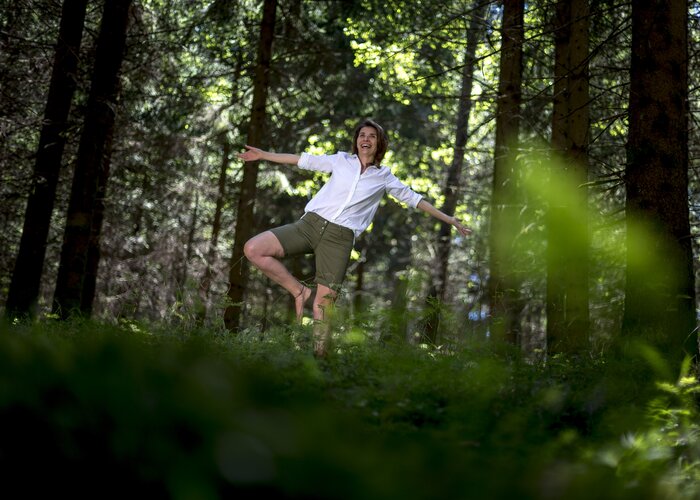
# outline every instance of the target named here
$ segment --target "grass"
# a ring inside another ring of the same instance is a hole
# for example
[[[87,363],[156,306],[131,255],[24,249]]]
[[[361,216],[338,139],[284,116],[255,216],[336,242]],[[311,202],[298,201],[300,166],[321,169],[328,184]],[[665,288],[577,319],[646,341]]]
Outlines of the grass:
[[[282,328],[263,334],[251,330],[234,337],[221,331],[163,325],[113,324],[78,321],[5,326],[0,333],[0,468],[6,488],[20,487],[24,498],[47,490],[80,496],[111,497],[139,494],[182,499],[243,497],[363,499],[484,498],[697,498],[700,454],[696,398],[698,385],[687,364],[673,380],[648,348],[629,359],[552,359],[546,364],[530,364],[508,351],[489,344],[467,344],[451,352],[366,341],[339,342],[330,358],[317,361],[310,353],[309,332],[303,328]]]

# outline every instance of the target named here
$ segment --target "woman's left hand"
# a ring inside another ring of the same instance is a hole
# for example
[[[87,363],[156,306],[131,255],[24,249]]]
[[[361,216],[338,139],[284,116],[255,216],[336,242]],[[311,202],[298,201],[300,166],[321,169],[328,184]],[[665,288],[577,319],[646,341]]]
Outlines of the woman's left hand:
[[[472,232],[473,231],[469,228],[461,224],[461,223],[456,217],[452,217],[452,221],[451,223],[458,231],[462,236],[467,236],[471,234]]]

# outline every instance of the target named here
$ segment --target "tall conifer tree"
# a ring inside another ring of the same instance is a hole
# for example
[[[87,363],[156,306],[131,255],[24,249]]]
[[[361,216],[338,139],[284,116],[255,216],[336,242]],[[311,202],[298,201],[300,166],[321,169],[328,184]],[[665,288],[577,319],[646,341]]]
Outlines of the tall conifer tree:
[[[118,105],[119,73],[124,56],[131,0],[110,0],[105,3],[97,44],[91,85],[73,178],[53,307],[54,312],[65,318],[75,313],[89,314],[90,310],[86,307],[87,297],[83,298],[84,289],[94,290],[94,285],[86,281],[91,252],[98,251],[94,246],[99,239],[102,213],[99,205],[106,190],[116,109]],[[98,258],[99,252],[91,258]]]
[[[77,70],[87,4],[87,0],[64,0],[60,25],[48,95],[35,163],[30,194],[27,203],[21,240],[6,304],[6,313],[10,316],[23,316],[33,314],[38,298],[49,230],[68,127],[67,121],[77,83]]]
[[[691,355],[697,354],[696,309],[688,197],[688,7],[686,0],[652,0],[632,3],[632,56],[630,76],[628,159],[625,173],[627,232],[627,259],[623,334],[641,335],[661,348],[673,358],[682,356],[682,346]]]

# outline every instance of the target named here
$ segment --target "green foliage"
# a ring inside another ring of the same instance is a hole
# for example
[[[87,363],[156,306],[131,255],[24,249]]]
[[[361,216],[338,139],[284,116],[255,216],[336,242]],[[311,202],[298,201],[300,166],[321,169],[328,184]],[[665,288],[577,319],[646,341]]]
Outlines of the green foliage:
[[[58,323],[4,325],[0,334],[0,460],[7,487],[21,484],[27,496],[50,486],[53,492],[116,496],[133,491],[175,498],[221,498],[235,495],[316,498],[653,498],[691,498],[697,495],[699,451],[696,398],[699,386],[687,363],[678,382],[653,384],[649,369],[631,369],[630,363],[610,360],[554,358],[545,364],[527,364],[511,350],[477,342],[448,351],[357,340],[339,332],[331,357],[318,361],[311,356],[310,333],[303,326],[266,332],[248,330],[235,337],[218,330],[123,322],[117,325],[88,322]]]
[[[679,377],[675,382],[659,381],[657,385],[659,395],[649,402],[646,414],[648,421],[646,429],[626,432],[619,441],[589,452],[593,459],[615,469],[618,477],[626,484],[647,485],[657,498],[697,498],[700,494],[700,416],[698,409],[698,395],[700,391],[700,384],[696,373],[691,373],[690,359],[686,358]],[[657,360],[653,363],[658,366],[658,355],[650,354]]]

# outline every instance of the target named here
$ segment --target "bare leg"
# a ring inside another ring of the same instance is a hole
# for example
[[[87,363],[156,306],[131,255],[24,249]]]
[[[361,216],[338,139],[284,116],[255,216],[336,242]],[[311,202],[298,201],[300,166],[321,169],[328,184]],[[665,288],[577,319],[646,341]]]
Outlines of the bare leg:
[[[297,280],[278,259],[284,257],[284,251],[277,237],[271,231],[266,231],[247,241],[244,247],[244,253],[248,260],[259,269],[268,277],[286,289],[294,298],[297,321],[301,321],[305,303],[313,292]]]
[[[318,283],[317,291],[313,306],[314,322],[314,354],[319,357],[325,356],[327,352],[330,335],[330,322],[334,302],[337,296],[336,292],[324,285]]]

